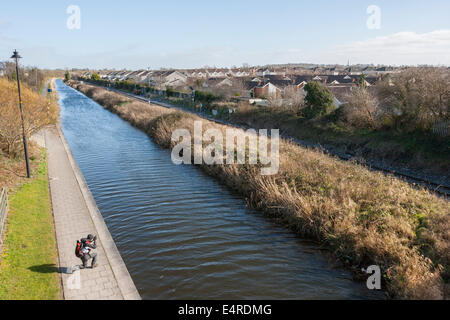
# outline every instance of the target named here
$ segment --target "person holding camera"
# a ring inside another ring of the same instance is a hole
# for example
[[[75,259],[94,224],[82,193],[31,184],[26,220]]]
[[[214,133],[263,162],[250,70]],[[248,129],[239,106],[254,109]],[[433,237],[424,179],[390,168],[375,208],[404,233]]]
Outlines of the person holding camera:
[[[98,265],[96,264],[97,260],[97,253],[93,252],[92,250],[97,248],[96,242],[97,238],[98,237],[91,234],[86,238],[84,238],[77,242],[76,253],[77,257],[81,259],[83,264],[79,267],[82,269],[86,269],[87,267],[88,262],[92,259],[91,267],[89,268],[93,269],[97,267]]]

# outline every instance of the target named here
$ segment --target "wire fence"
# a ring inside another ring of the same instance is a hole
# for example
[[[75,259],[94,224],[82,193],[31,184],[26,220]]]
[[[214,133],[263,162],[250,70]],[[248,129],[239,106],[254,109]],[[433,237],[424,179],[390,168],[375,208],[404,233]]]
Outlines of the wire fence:
[[[2,243],[3,239],[3,233],[5,229],[5,224],[7,213],[8,207],[7,200],[7,196],[6,189],[3,188],[1,191],[0,196],[0,243]]]

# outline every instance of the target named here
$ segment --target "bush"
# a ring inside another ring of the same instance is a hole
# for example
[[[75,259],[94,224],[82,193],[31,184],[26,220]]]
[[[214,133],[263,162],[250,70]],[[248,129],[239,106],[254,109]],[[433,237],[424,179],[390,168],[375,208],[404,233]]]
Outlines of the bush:
[[[379,94],[380,100],[385,116],[391,118],[389,122],[393,125],[395,129],[403,129],[407,131],[421,130],[425,131],[429,131],[436,121],[444,121],[449,119],[450,115],[450,72],[444,68],[410,68],[384,79],[379,86]]]
[[[305,97],[303,92],[292,87],[287,87],[285,90],[283,102],[281,105],[275,106],[282,111],[285,111],[296,114],[302,109],[304,108],[305,104]],[[270,100],[271,104],[272,105],[276,104],[277,100],[276,98],[273,104]]]
[[[214,94],[206,92],[200,91],[196,91],[195,94],[195,100],[200,102],[209,104],[212,103],[212,102],[220,99],[220,97],[214,95]]]
[[[176,93],[177,92],[170,87],[167,87],[166,89],[166,93],[167,97],[170,97],[175,96]]]
[[[357,128],[364,129],[376,129],[380,126],[379,115],[379,110],[377,101],[365,86],[358,86],[353,88],[352,92],[347,97],[347,103],[341,107],[343,116],[346,121],[353,126]]]
[[[99,74],[95,73],[93,74],[92,74],[91,78],[92,80],[97,81],[101,80],[101,76],[100,78]]]
[[[334,96],[332,92],[322,84],[315,81],[311,81],[305,86],[305,90],[307,93],[306,98],[305,96],[306,107],[302,110],[306,117],[313,118],[327,114],[331,112],[335,109],[334,104]]]

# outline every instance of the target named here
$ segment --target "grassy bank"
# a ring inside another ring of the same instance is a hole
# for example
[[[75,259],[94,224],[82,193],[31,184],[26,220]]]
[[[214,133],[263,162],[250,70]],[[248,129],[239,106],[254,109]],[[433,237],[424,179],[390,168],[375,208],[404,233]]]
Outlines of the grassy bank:
[[[450,277],[450,206],[447,200],[439,198],[425,190],[419,190],[396,178],[371,171],[364,167],[350,162],[343,162],[317,151],[305,149],[284,140],[280,146],[280,170],[276,176],[261,176],[258,165],[228,165],[200,166],[206,171],[242,194],[252,206],[277,218],[300,235],[315,239],[326,245],[337,259],[345,263],[355,271],[370,265],[381,265],[384,274],[383,286],[393,298],[420,299],[443,299]],[[170,140],[174,129],[187,129],[193,134],[194,121],[203,120],[203,129],[216,128],[223,131],[228,126],[219,125],[185,112],[179,112],[129,99],[121,95],[91,86],[75,84],[76,88],[145,132],[162,146],[171,148],[175,144]]]
[[[57,270],[57,252],[49,192],[45,151],[42,151],[41,157],[34,159],[35,167],[32,180],[25,183],[9,196],[10,211],[8,217],[7,232],[0,267],[0,300],[49,300],[60,299],[60,280]]]
[[[235,114],[225,116],[227,120],[240,125],[244,125],[256,128],[281,128],[285,134],[303,140],[324,145],[335,151],[353,154],[357,157],[376,160],[389,165],[406,167],[435,175],[445,175],[450,169],[450,138],[439,137],[430,133],[418,131],[408,132],[397,130],[366,130],[354,128],[342,121],[339,110],[329,116],[318,119],[306,119],[294,113],[265,107],[260,108],[250,107],[236,108]]]

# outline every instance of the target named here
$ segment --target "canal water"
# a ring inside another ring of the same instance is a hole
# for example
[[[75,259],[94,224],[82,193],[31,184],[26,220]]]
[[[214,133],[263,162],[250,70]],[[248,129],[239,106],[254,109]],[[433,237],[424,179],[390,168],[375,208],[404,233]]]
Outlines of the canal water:
[[[364,284],[354,282],[348,271],[332,267],[316,244],[300,239],[292,233],[259,213],[247,208],[242,198],[193,166],[176,166],[171,161],[170,152],[155,144],[143,133],[85,96],[58,80],[56,84],[60,100],[62,127],[73,153],[132,277],[143,299],[367,299],[373,297]]]

